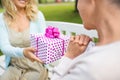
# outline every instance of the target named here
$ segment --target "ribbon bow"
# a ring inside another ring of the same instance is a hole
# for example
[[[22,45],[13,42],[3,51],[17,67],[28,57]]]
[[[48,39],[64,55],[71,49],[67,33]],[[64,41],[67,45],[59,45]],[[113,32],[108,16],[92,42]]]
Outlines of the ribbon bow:
[[[46,31],[45,36],[51,38],[58,38],[60,34],[60,33],[58,29],[59,28],[51,27],[53,26],[48,26],[48,28],[46,28]]]

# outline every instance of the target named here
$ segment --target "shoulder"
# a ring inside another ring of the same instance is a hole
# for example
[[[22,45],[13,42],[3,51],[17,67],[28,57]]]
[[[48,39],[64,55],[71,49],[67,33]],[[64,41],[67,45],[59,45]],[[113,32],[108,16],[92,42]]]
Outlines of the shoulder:
[[[3,21],[3,13],[0,13],[0,19],[1,21],[0,22]]]
[[[38,13],[38,15],[43,15],[43,12],[39,10]]]
[[[6,25],[4,20],[4,14],[3,13],[0,13],[0,34],[3,34],[3,35],[7,33]],[[4,34],[3,33],[4,33]]]
[[[45,18],[42,12],[40,11],[38,11],[37,17],[37,21],[40,22],[46,21],[45,20]]]
[[[38,11],[38,18],[44,18],[44,16],[42,12],[40,11]]]
[[[3,13],[0,13],[0,27],[3,26],[4,26],[4,22],[5,24],[4,19]]]

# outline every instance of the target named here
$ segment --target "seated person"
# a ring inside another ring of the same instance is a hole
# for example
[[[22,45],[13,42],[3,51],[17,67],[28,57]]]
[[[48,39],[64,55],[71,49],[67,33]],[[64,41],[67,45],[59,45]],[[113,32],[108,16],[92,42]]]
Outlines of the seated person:
[[[0,48],[3,53],[6,57],[6,63],[7,67],[5,72],[0,76],[0,80],[47,80],[47,76],[48,74],[47,70],[42,63],[41,60],[34,55],[34,53],[36,50],[34,48],[30,47],[30,34],[33,33],[42,33],[46,27],[46,25],[44,17],[42,13],[42,12],[39,11],[36,5],[36,0],[2,0],[3,6],[5,10],[4,12],[0,14]]]
[[[82,39],[80,36],[78,36],[72,37],[67,50],[59,65],[55,67],[53,71],[53,75],[51,80],[120,80],[120,21],[120,0],[78,0],[78,9],[80,14],[83,21],[84,27],[89,30],[94,29],[96,29],[98,33],[98,43],[95,44],[95,46],[84,52],[87,46],[84,44],[85,45],[81,45],[81,40],[87,44],[87,41]]]

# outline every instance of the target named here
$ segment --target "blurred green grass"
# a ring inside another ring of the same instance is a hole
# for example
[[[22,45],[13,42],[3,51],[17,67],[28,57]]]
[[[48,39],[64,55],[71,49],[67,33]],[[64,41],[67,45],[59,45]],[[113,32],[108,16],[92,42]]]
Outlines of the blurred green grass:
[[[62,21],[67,22],[78,23],[82,23],[81,19],[78,13],[73,10],[75,10],[74,7],[74,3],[72,2],[68,3],[63,3],[49,4],[43,4],[45,5],[41,4],[40,3],[39,10],[40,10],[44,13],[46,20],[51,21]]]
[[[54,3],[56,1],[54,0],[41,0],[42,3]]]
[[[0,55],[1,57],[2,53],[0,50]]]

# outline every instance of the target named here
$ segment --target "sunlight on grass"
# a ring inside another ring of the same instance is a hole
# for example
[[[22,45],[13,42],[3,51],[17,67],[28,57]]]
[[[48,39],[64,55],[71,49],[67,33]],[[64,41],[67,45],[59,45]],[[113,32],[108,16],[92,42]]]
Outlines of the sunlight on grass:
[[[53,21],[60,21],[69,22],[78,23],[82,23],[82,22],[78,13],[74,12],[74,3],[57,3],[59,4],[54,4],[50,5],[52,4],[41,5],[39,6],[39,10],[40,10],[44,13],[46,20]]]
[[[0,12],[3,12],[3,9],[0,8]]]
[[[2,53],[0,50],[0,55],[1,57]]]

